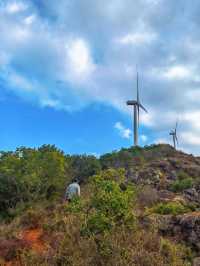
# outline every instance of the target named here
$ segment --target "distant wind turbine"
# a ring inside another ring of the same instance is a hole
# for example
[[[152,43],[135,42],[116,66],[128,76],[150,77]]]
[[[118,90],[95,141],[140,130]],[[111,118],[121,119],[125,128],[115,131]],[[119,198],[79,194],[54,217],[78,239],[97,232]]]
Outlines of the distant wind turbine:
[[[178,122],[176,122],[175,129],[170,132],[169,134],[172,136],[173,140],[174,149],[176,149],[177,143],[178,145],[177,131]]]
[[[147,114],[147,111],[144,106],[140,103],[139,94],[139,82],[138,71],[137,73],[137,100],[131,100],[127,101],[127,105],[133,106],[134,116],[134,123],[133,121],[134,129],[134,146],[138,146],[138,134],[139,122],[140,114],[139,116],[140,108],[144,110]]]

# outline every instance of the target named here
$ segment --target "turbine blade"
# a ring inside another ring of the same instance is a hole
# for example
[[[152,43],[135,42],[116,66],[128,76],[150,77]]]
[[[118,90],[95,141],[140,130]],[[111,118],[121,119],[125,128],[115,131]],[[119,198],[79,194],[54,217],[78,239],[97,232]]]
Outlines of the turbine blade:
[[[139,82],[138,71],[137,74],[137,101],[139,104]]]
[[[141,109],[143,109],[147,114],[148,112],[145,108],[140,102],[138,105]]]
[[[175,138],[178,145],[178,139],[176,135],[175,134]]]
[[[178,123],[176,120],[175,130],[175,134],[176,134]]]

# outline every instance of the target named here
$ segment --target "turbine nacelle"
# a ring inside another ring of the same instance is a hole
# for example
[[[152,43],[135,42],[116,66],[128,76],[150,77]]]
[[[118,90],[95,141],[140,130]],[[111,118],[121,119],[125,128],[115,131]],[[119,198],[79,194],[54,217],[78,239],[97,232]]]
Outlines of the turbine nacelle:
[[[134,100],[130,100],[126,102],[128,106],[129,105],[138,105],[137,101]]]

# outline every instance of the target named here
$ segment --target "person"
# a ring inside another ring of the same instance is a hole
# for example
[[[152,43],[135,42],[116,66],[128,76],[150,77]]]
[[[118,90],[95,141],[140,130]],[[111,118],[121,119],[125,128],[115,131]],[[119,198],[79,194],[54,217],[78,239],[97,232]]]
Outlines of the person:
[[[66,190],[65,195],[65,201],[69,201],[70,202],[73,197],[76,196],[80,196],[80,186],[78,181],[76,178],[73,183],[69,184]]]

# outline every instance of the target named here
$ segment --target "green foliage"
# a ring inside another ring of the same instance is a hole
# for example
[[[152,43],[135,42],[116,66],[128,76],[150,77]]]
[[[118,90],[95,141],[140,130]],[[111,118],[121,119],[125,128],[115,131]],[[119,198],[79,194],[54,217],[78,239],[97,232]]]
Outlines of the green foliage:
[[[191,211],[189,207],[187,206],[185,206],[178,202],[170,202],[168,203],[160,203],[158,204],[154,207],[150,209],[151,211],[151,212],[160,214],[165,215],[169,214],[176,215],[185,213]]]
[[[182,179],[177,180],[172,183],[170,187],[170,189],[174,192],[182,192],[183,190],[191,188],[193,185],[193,179],[189,177],[188,178]]]
[[[54,196],[58,193],[62,193],[68,178],[67,172],[68,168],[68,163],[63,153],[54,146],[44,145],[38,149],[31,149],[22,147],[16,150],[16,152],[5,152],[1,153],[0,164],[0,213],[4,213],[6,215],[8,208],[14,208],[19,203],[38,200],[44,198],[50,198]]]
[[[87,220],[87,224],[86,227],[84,227],[82,231],[83,233],[92,234],[97,234],[105,232],[110,231],[114,225],[114,222],[108,217],[103,213],[99,212],[95,212],[95,213],[90,215]]]
[[[144,159],[142,155],[142,148],[138,147],[134,147],[130,149],[122,149],[119,151],[115,151],[111,153],[108,153],[100,157],[100,161],[102,168],[102,169],[115,168],[123,168],[127,169],[135,165],[136,164],[142,164],[144,161]]]
[[[181,171],[178,172],[178,179],[180,180],[189,179],[190,177],[186,172],[181,170]]]
[[[129,226],[131,227],[135,225],[135,221],[133,211],[132,213],[132,208],[135,197],[135,191],[133,186],[127,185],[125,190],[121,190],[121,182],[125,179],[124,175],[124,171],[120,169],[118,170],[110,169],[106,171],[102,171],[99,175],[94,176],[91,180],[92,188],[94,192],[91,198],[90,207],[91,211],[87,218],[85,230],[86,231],[93,234],[108,231],[115,226],[122,225]],[[118,181],[115,181],[117,177]]]
[[[176,246],[169,241],[169,240],[162,238],[161,241],[161,254],[166,258],[166,262],[170,265],[176,265],[180,263],[181,265],[181,263],[180,257],[184,257],[186,258],[188,263],[183,265],[187,265],[189,266],[192,261],[192,253],[190,249],[180,244]]]
[[[83,206],[84,208],[83,202],[80,197],[73,197],[69,205],[68,203],[66,207],[65,206],[65,211],[72,213],[81,213],[79,212],[83,211]]]
[[[68,160],[70,165],[70,169],[72,173],[72,177],[75,178],[77,178],[82,182],[86,181],[87,178],[93,175],[98,173],[101,169],[101,166],[99,161],[95,156],[79,155],[74,155],[72,156],[68,156]]]

